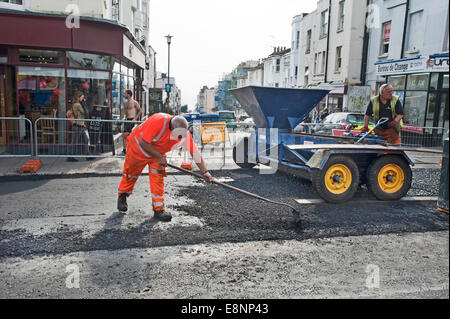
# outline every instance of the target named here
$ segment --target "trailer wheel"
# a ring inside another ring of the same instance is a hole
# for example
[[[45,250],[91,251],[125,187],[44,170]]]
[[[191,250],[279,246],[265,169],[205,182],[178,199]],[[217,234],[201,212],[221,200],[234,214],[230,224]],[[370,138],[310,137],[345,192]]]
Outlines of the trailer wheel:
[[[386,201],[393,200],[397,200],[405,196],[411,187],[412,177],[412,172],[410,167],[406,161],[400,156],[390,155],[379,158],[372,163],[367,172],[367,184],[368,188],[374,195],[377,199]]]
[[[347,156],[333,156],[328,161],[323,169],[314,171],[312,177],[312,182],[315,189],[324,200],[331,203],[342,203],[352,199],[358,188],[360,179],[358,167],[354,160]]]
[[[236,164],[240,167],[246,169],[250,169],[257,165],[255,164],[257,163],[249,163],[248,160],[248,151],[249,139],[245,136],[233,149],[233,159]],[[238,149],[242,149],[244,150],[243,162],[240,160],[238,163],[237,155],[237,151]],[[243,144],[243,149],[242,147],[242,142]]]

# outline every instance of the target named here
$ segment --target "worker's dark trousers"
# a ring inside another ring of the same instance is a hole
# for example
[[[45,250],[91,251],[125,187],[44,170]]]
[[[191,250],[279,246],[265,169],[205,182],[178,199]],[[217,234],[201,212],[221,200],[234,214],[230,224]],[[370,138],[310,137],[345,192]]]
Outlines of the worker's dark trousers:
[[[71,133],[72,132],[71,144],[69,147],[69,155],[87,155],[88,153],[88,140],[83,127],[76,125],[72,125]],[[81,141],[81,144],[77,144],[80,143]]]

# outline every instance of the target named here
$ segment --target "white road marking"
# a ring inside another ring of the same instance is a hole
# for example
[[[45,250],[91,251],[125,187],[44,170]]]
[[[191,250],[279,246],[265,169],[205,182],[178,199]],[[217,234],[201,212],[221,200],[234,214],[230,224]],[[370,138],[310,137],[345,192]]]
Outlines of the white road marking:
[[[404,202],[429,202],[438,201],[438,197],[415,196],[414,196],[410,197],[404,197],[397,201]],[[296,202],[300,204],[307,205],[323,204],[327,202],[321,199],[295,199]],[[353,203],[390,203],[389,201],[385,201],[369,199],[356,199],[348,202]]]

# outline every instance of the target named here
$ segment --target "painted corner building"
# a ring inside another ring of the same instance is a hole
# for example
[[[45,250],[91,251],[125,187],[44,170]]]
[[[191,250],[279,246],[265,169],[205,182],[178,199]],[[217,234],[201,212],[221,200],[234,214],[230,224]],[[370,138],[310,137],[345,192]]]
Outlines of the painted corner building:
[[[432,0],[426,1],[414,0],[402,1],[371,1],[369,11],[368,30],[369,38],[367,58],[366,83],[376,92],[383,83],[390,83],[394,88],[395,94],[400,96],[405,112],[405,123],[412,127],[416,126],[430,128],[424,130],[432,132],[432,128],[443,128],[444,134],[449,128],[449,99],[448,95],[449,81],[449,1],[441,0]]]

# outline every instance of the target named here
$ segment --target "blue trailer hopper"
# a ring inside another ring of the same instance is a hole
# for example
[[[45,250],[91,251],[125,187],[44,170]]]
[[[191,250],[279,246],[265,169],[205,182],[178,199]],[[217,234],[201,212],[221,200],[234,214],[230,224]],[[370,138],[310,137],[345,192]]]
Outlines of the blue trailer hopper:
[[[293,133],[293,130],[308,114],[330,92],[326,90],[273,88],[266,87],[248,86],[230,91],[254,121],[257,129],[251,136],[243,138],[233,149],[233,157],[236,164],[243,168],[251,168],[260,163],[268,164],[276,162],[279,168],[286,168],[290,171],[295,170],[299,176],[310,179],[313,186],[321,197],[330,203],[340,203],[350,200],[356,192],[360,184],[366,184],[371,192],[380,200],[396,200],[406,195],[411,186],[412,174],[410,166],[412,162],[405,153],[405,148],[388,146],[378,139],[368,139],[364,141],[366,145],[355,145],[355,140],[350,138],[323,136],[301,133]],[[278,129],[277,140],[273,142],[275,135],[270,129]]]
[[[282,130],[292,130],[297,126],[330,91],[329,90],[305,89],[292,89],[249,86],[247,87],[230,90],[230,91],[244,108],[248,115],[252,117],[257,128],[276,128]]]

